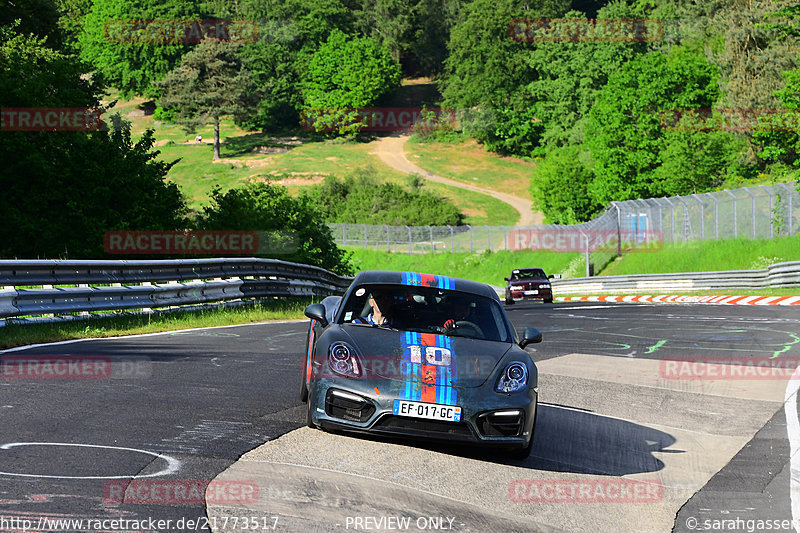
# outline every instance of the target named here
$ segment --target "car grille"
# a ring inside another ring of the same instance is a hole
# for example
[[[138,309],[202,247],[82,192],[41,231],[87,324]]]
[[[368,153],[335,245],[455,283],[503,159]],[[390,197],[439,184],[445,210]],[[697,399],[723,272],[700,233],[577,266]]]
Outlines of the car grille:
[[[524,413],[520,410],[517,416],[498,416],[493,413],[485,413],[477,417],[477,425],[478,429],[483,436],[490,437],[506,437],[519,436],[524,426]]]
[[[390,415],[382,418],[374,427],[375,429],[396,430],[408,430],[418,432],[434,433],[438,435],[446,435],[467,437],[474,438],[473,433],[465,423],[459,423],[401,417]]]
[[[374,414],[376,410],[375,406],[368,400],[349,393],[337,393],[336,389],[329,389],[326,395],[325,410],[328,416],[345,420],[363,423],[367,421]]]

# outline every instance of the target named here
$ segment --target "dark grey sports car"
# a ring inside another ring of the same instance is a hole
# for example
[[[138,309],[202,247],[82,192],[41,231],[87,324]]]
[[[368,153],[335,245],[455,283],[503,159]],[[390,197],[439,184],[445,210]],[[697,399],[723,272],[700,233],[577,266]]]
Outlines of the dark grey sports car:
[[[527,327],[519,343],[496,293],[487,285],[466,280],[410,272],[368,271],[359,273],[343,297],[330,297],[307,308],[304,314],[311,318],[301,392],[302,401],[307,401],[307,423],[311,427],[459,441],[508,448],[515,457],[527,457],[532,446],[537,408],[538,382],[537,368],[523,347],[541,341],[541,332]]]

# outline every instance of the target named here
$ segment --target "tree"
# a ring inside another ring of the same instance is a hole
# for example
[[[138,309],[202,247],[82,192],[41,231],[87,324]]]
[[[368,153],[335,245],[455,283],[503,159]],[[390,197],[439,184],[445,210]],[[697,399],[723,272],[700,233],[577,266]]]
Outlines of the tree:
[[[200,44],[193,50],[184,55],[179,65],[156,85],[163,95],[158,102],[161,106],[175,111],[175,121],[185,127],[187,131],[192,132],[200,125],[210,122],[214,125],[214,145],[213,160],[220,159],[220,140],[219,133],[220,117],[232,114],[237,119],[241,120],[251,113],[258,99],[258,95],[250,73],[245,67],[239,55],[242,45],[238,43],[224,43],[207,41]]]
[[[392,59],[390,51],[370,38],[349,37],[339,30],[333,30],[324,45],[313,55],[302,88],[306,114],[312,118],[317,129],[321,130],[333,127],[341,133],[356,131],[361,126],[360,122],[352,120],[352,115],[348,111],[369,106],[379,97],[399,85],[400,77],[399,65]]]
[[[594,105],[599,91],[607,82],[609,75],[620,69],[620,65],[648,51],[649,42],[604,42],[600,40],[583,42],[544,42],[531,46],[525,57],[526,62],[537,74],[527,87],[536,103],[537,117],[541,122],[541,151],[546,151],[553,146],[578,145],[584,142],[585,135],[584,131],[589,112]],[[625,4],[615,3],[600,9],[597,19],[633,19],[637,13]],[[563,16],[568,19],[584,19],[584,14],[573,10]]]
[[[155,84],[177,64],[181,56],[192,47],[182,30],[191,27],[191,21],[196,21],[200,18],[194,3],[181,0],[143,0],[133,3],[128,0],[93,0],[91,11],[84,18],[84,32],[80,34],[78,41],[81,57],[93,65],[105,78],[110,85],[118,89],[123,97],[138,95],[153,97],[157,95]]]
[[[662,162],[662,152],[673,137],[687,134],[679,132],[667,132],[663,123],[664,111],[712,108],[719,96],[716,68],[708,64],[702,53],[676,46],[669,54],[650,52],[624,64],[620,70],[610,75],[608,82],[598,94],[597,101],[590,114],[587,140],[594,162],[594,179],[589,190],[596,202],[605,204],[611,201],[657,196],[676,189],[655,176],[654,171]],[[692,135],[704,135],[699,131]]]
[[[543,127],[537,116],[536,100],[528,89],[528,84],[536,78],[536,72],[527,61],[526,57],[532,44],[513,39],[509,33],[509,25],[513,20],[546,17],[558,17],[568,10],[569,1],[545,0],[530,2],[519,2],[515,0],[475,0],[461,9],[458,22],[453,27],[448,44],[449,54],[445,62],[445,71],[440,83],[445,107],[460,110],[482,109],[484,121],[473,122],[467,133],[473,135],[489,149],[505,153],[529,156],[539,140]]]
[[[153,137],[150,131],[135,143],[124,123],[109,131],[79,132],[55,131],[5,131],[0,146],[0,190],[0,210],[3,214],[3,222],[0,226],[0,256],[34,258],[95,258],[103,256],[103,236],[106,231],[124,229],[179,229],[185,208],[177,186],[164,181],[170,165],[156,160],[158,152],[152,151]],[[86,66],[72,57],[48,48],[42,39],[18,35],[6,28],[0,31],[0,107],[95,107],[104,88],[84,75]]]
[[[289,194],[286,188],[265,183],[252,182],[224,193],[217,187],[212,194],[211,203],[197,219],[197,226],[204,230],[240,230],[290,232],[293,237],[287,244],[288,249],[266,256],[319,266],[333,271],[341,275],[350,275],[349,254],[336,246],[330,229],[323,221],[314,204],[304,197],[294,198]]]
[[[545,159],[536,166],[531,184],[531,192],[537,209],[541,210],[549,223],[560,224],[574,224],[586,221],[599,212],[602,206],[592,199],[588,190],[593,178],[590,155],[577,146],[553,147]]]

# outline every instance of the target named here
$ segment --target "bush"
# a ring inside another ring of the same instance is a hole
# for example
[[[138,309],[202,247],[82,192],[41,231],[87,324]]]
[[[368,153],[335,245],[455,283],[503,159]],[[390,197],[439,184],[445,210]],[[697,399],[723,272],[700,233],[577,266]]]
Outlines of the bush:
[[[212,194],[212,205],[205,208],[196,221],[198,228],[205,230],[246,230],[266,232],[280,240],[272,241],[271,249],[259,250],[259,256],[319,266],[342,275],[350,275],[352,270],[349,260],[349,254],[337,247],[329,227],[325,224],[319,211],[307,197],[293,198],[286,188],[265,183],[250,183],[239,188],[232,189],[224,193],[217,187]]]
[[[589,220],[603,207],[590,197],[588,187],[593,178],[588,154],[583,152],[577,147],[564,147],[555,149],[543,160],[539,163],[534,172],[534,177],[531,181],[531,191],[537,208],[544,213],[548,222],[559,224],[572,224]]]
[[[306,197],[319,207],[328,222],[366,224],[409,225],[459,225],[463,223],[463,216],[454,205],[439,196],[423,190],[421,180],[412,180],[408,189],[393,183],[380,183],[374,175],[374,170],[366,168],[343,180],[335,177],[327,177],[323,183],[309,188]]]

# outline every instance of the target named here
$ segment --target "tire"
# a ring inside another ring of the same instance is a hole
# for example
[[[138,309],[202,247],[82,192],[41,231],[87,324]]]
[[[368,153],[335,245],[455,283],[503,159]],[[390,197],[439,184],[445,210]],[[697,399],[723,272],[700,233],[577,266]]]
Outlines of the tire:
[[[508,455],[513,459],[520,460],[524,460],[528,458],[532,450],[533,445],[535,436],[535,430],[538,417],[539,407],[538,402],[537,404],[536,413],[534,417],[534,423],[531,429],[531,436],[529,442],[527,446],[514,449],[510,451]]]
[[[316,429],[316,425],[313,422],[312,414],[314,407],[314,403],[310,395],[306,395],[308,396],[307,401],[306,424],[308,428]]]
[[[301,402],[306,403],[308,400],[308,390],[306,386],[306,378],[304,374],[301,386],[300,396]]]
[[[544,299],[542,303],[551,304],[553,303],[553,299],[551,298],[547,299]]]
[[[513,299],[509,298],[506,298],[505,300],[505,304],[506,306],[510,306],[514,304],[514,303]]]

